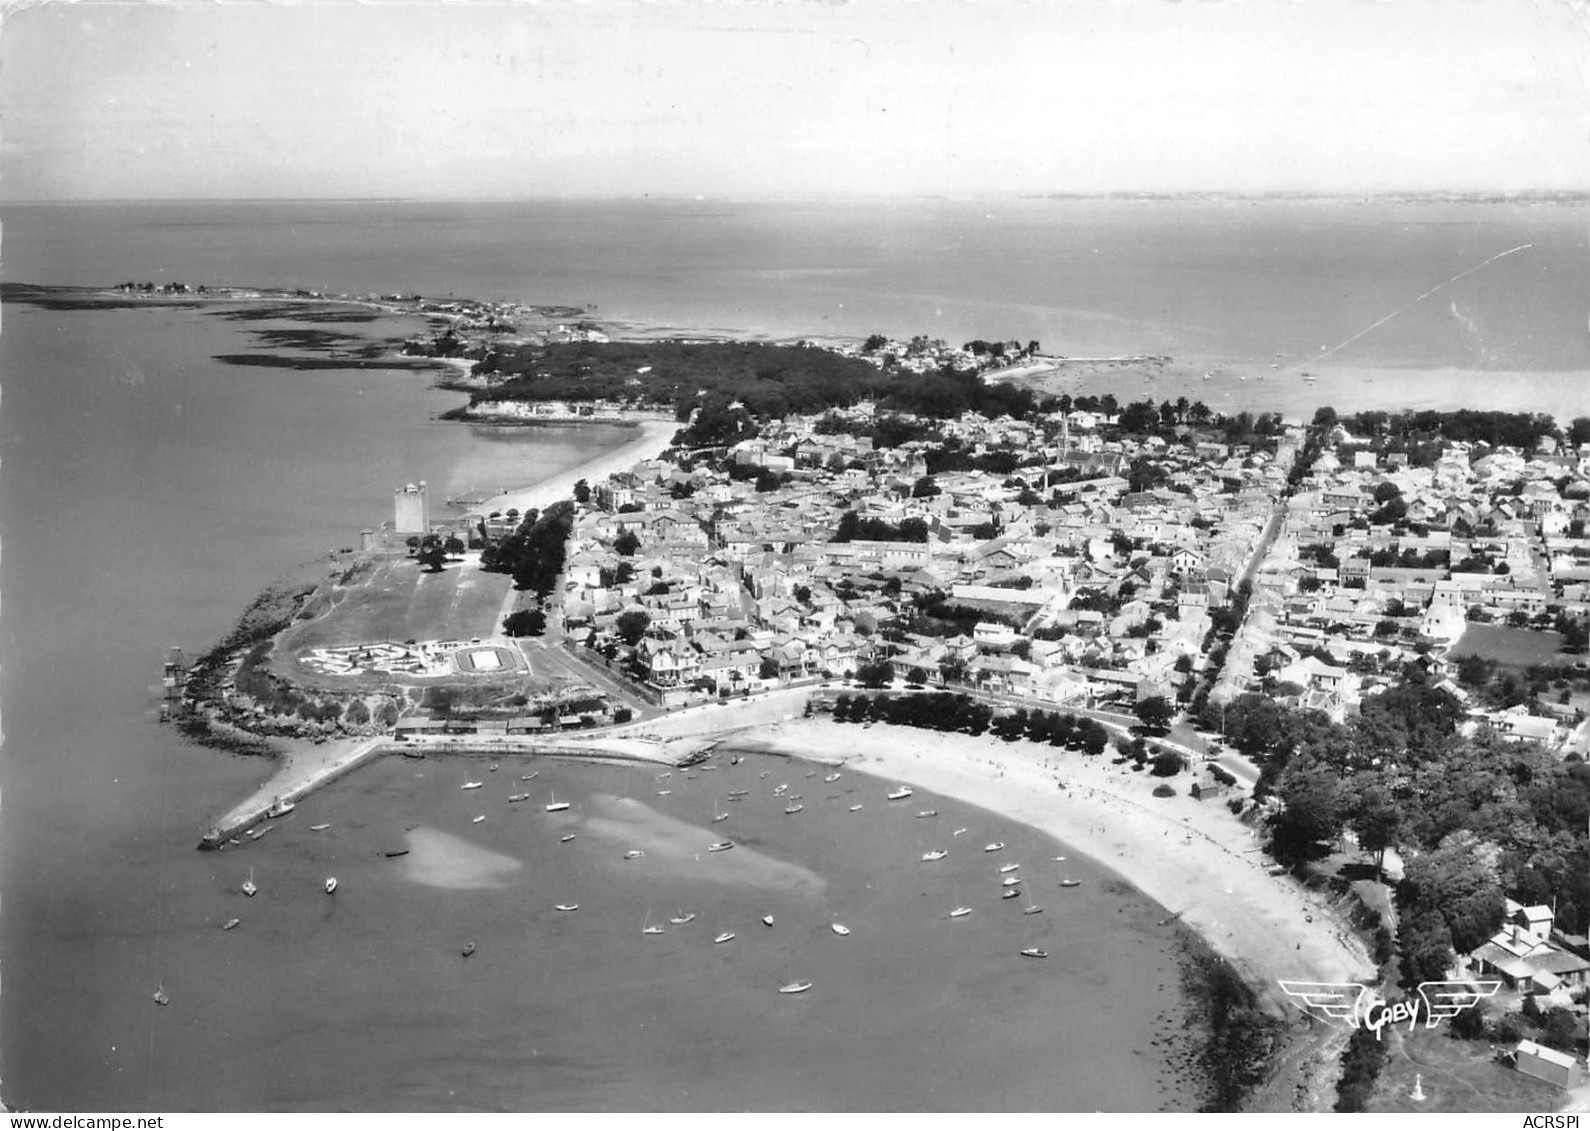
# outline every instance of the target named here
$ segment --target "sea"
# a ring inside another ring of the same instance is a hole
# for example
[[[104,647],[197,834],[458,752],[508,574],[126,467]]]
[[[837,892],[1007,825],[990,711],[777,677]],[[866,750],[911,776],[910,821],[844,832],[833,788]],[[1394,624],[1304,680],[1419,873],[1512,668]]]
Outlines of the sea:
[[[0,320],[0,1101],[28,1110],[1153,1110],[1197,1105],[1187,1062],[1181,944],[1157,908],[1072,847],[941,797],[890,805],[884,783],[760,755],[666,778],[652,767],[387,758],[312,796],[261,840],[214,854],[195,850],[201,831],[269,775],[262,759],[190,745],[159,720],[158,680],[168,647],[207,648],[270,581],[388,519],[394,488],[424,479],[434,499],[550,478],[630,438],[623,428],[493,430],[435,419],[463,399],[423,370],[273,368],[220,362],[302,322],[241,322],[188,306],[60,310],[7,302]],[[589,305],[612,326],[786,338],[1013,338],[1072,356],[1168,353],[1213,376],[1194,390],[1211,405],[1305,412],[1311,395],[1342,410],[1423,405],[1590,414],[1586,208],[1570,203],[989,200],[874,201],[240,202],[3,205],[3,281],[96,287],[128,280]],[[1043,914],[1024,916],[999,896],[998,862],[1016,862]],[[1303,365],[1392,314],[1333,355],[1310,389],[1259,377]],[[326,329],[398,337],[419,327],[395,319]],[[1083,884],[1059,889],[1057,855]]]

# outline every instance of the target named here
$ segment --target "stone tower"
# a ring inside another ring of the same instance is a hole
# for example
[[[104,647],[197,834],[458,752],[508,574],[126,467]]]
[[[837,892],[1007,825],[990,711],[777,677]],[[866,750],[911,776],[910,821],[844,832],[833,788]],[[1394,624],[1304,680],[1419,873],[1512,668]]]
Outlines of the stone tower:
[[[426,483],[422,480],[417,485],[411,483],[395,491],[395,513],[394,532],[401,536],[415,534],[424,535],[430,532]]]

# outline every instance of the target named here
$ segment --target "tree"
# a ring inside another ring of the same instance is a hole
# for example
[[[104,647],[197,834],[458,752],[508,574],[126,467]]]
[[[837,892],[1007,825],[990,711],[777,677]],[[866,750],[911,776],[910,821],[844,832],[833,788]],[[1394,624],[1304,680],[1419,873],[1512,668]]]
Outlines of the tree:
[[[1174,715],[1174,709],[1165,696],[1156,696],[1139,701],[1134,707],[1134,711],[1144,726],[1151,731],[1162,732],[1167,728]]]
[[[581,478],[574,483],[573,488],[573,495],[576,502],[582,505],[588,504],[591,494],[590,487],[585,479]]]
[[[1270,820],[1270,850],[1277,860],[1287,864],[1318,859],[1328,854],[1342,827],[1342,804],[1336,777],[1328,771],[1294,761],[1276,793],[1284,805]]]
[[[449,555],[461,555],[465,552],[466,546],[459,538],[454,535],[449,535],[443,544],[444,552]]]
[[[420,545],[417,555],[418,561],[430,572],[439,572],[443,570],[446,560],[446,551],[441,541],[434,538],[429,538]]]
[[[633,531],[625,530],[614,540],[613,547],[615,552],[623,556],[632,556],[639,549],[640,541]]]
[[[925,669],[919,666],[912,666],[907,673],[907,685],[921,686],[926,683],[928,677]]]
[[[503,630],[509,637],[540,636],[544,634],[547,620],[545,613],[537,609],[515,611],[503,620]]]
[[[632,647],[639,643],[650,623],[650,615],[642,610],[629,610],[619,615],[615,623],[615,630],[624,643]]]
[[[878,661],[861,664],[857,670],[857,678],[862,687],[880,689],[889,686],[893,680],[893,667],[886,661]]]
[[[778,678],[780,669],[776,660],[770,656],[763,656],[760,662],[759,671],[759,677],[764,680],[772,680]]]

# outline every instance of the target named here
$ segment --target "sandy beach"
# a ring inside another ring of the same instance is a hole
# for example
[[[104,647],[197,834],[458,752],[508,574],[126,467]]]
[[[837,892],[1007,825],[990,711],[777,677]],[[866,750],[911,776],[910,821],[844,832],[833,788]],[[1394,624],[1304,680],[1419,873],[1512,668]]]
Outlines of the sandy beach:
[[[486,514],[513,508],[522,512],[532,508],[541,509],[557,501],[571,498],[575,482],[583,479],[592,484],[617,472],[627,470],[638,462],[656,457],[668,448],[680,425],[673,421],[641,420],[638,425],[636,438],[620,447],[559,475],[525,488],[509,491],[486,499],[473,509]]]
[[[1176,915],[1224,957],[1279,1015],[1295,1016],[1275,980],[1372,980],[1374,966],[1361,942],[1333,916],[1323,901],[1288,877],[1269,874],[1254,831],[1239,822],[1220,801],[1199,802],[1188,796],[1189,774],[1176,777],[1177,797],[1155,798],[1151,789],[1162,780],[1112,764],[1106,756],[1093,758],[1033,744],[878,725],[866,729],[817,719],[795,719],[727,736],[726,746],[848,765],[883,778],[917,786],[991,810],[1044,831],[1108,867]]]

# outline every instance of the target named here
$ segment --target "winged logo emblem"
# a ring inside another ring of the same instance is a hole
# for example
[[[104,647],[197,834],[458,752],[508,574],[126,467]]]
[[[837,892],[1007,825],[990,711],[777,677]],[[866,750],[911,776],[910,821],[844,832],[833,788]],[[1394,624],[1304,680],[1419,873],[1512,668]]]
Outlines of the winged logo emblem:
[[[1351,1028],[1357,1028],[1362,1017],[1379,997],[1372,988],[1355,982],[1318,982],[1279,980],[1282,990],[1302,1003],[1300,1007],[1329,1019],[1345,1021]]]
[[[1501,985],[1500,981],[1463,982],[1459,981],[1429,981],[1422,984],[1417,988],[1426,1008],[1426,1028],[1433,1028],[1441,1019],[1448,1019],[1490,997],[1498,991]]]

